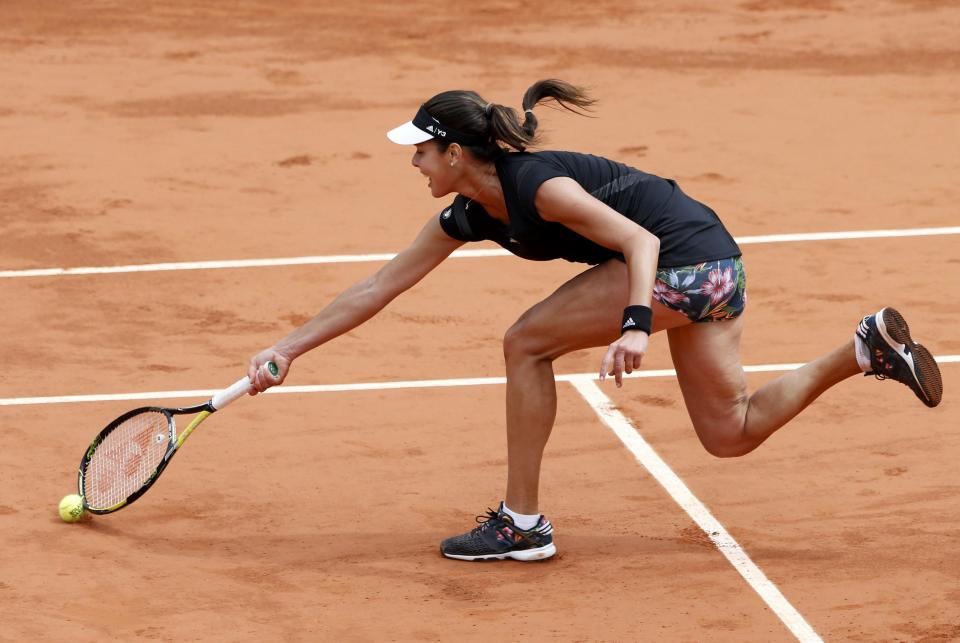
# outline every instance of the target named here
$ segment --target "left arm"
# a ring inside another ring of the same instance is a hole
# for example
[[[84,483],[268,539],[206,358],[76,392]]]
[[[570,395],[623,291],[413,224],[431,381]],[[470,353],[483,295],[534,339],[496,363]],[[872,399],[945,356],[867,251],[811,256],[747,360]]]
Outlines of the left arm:
[[[580,235],[602,246],[621,252],[625,256],[629,282],[629,304],[650,307],[659,253],[659,238],[589,194],[574,179],[558,177],[544,181],[535,195],[535,207],[543,220],[560,223]],[[648,334],[639,330],[630,330],[611,345],[601,365],[601,380],[608,374],[614,374],[618,388],[622,383],[622,373],[639,368],[647,347]]]

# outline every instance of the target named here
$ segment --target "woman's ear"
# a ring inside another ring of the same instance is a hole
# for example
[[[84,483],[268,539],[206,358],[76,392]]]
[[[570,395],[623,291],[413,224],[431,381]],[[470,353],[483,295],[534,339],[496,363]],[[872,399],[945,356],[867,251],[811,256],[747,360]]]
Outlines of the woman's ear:
[[[463,149],[459,144],[454,142],[449,145],[446,152],[450,166],[454,166],[459,163],[463,156]]]

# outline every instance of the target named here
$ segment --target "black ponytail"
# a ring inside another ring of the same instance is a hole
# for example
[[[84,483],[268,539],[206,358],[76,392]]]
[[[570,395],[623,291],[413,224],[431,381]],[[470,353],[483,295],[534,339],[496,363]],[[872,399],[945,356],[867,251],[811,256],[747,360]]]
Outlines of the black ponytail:
[[[589,97],[585,89],[557,79],[546,79],[535,82],[525,93],[522,100],[525,117],[522,127],[524,131],[529,137],[532,144],[539,141],[536,135],[536,130],[538,122],[532,110],[535,106],[551,98],[562,107],[574,113],[583,114],[574,107],[586,110],[593,106],[596,101]]]
[[[595,102],[584,89],[560,80],[548,79],[538,81],[528,88],[523,97],[524,118],[522,122],[516,110],[506,106],[489,103],[472,91],[458,90],[443,92],[430,99],[423,105],[427,112],[442,123],[462,133],[487,138],[487,144],[465,146],[479,161],[491,162],[504,153],[507,147],[523,152],[527,147],[538,144],[540,140],[536,133],[538,122],[532,111],[536,105],[551,99],[564,108],[575,113],[583,113],[574,108],[585,110],[592,106]],[[437,139],[437,144],[444,152],[450,143]]]

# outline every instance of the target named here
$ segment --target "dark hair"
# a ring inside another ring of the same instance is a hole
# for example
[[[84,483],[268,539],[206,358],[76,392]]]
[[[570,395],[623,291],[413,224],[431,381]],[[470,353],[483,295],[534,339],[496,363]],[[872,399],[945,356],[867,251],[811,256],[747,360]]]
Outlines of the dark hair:
[[[538,121],[531,110],[534,106],[551,99],[564,108],[575,113],[581,113],[573,107],[587,109],[595,103],[584,89],[558,79],[544,79],[536,82],[524,93],[522,104],[525,118],[521,121],[516,110],[506,106],[489,103],[475,92],[466,90],[443,91],[430,99],[423,105],[427,112],[442,123],[462,133],[489,138],[488,144],[463,146],[481,161],[492,161],[509,148],[521,151],[540,142],[536,132]],[[435,140],[442,153],[448,148],[450,142]]]

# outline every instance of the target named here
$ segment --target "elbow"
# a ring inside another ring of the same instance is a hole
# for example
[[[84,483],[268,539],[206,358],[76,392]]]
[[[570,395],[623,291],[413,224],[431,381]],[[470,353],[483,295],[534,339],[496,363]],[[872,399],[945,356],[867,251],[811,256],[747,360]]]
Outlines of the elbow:
[[[392,290],[384,281],[379,273],[371,276],[362,282],[360,286],[360,292],[361,298],[367,306],[375,310],[379,310],[383,308],[393,300],[399,293]]]
[[[656,236],[641,228],[633,236],[626,245],[624,249],[624,255],[627,256],[635,254],[639,256],[659,256],[660,244],[660,239]]]
[[[359,284],[359,298],[365,303],[365,307],[383,308],[390,300],[385,295],[382,285],[376,275],[369,277]]]
[[[660,243],[660,239],[653,234],[647,233],[647,237],[646,242],[652,254],[659,257]]]

